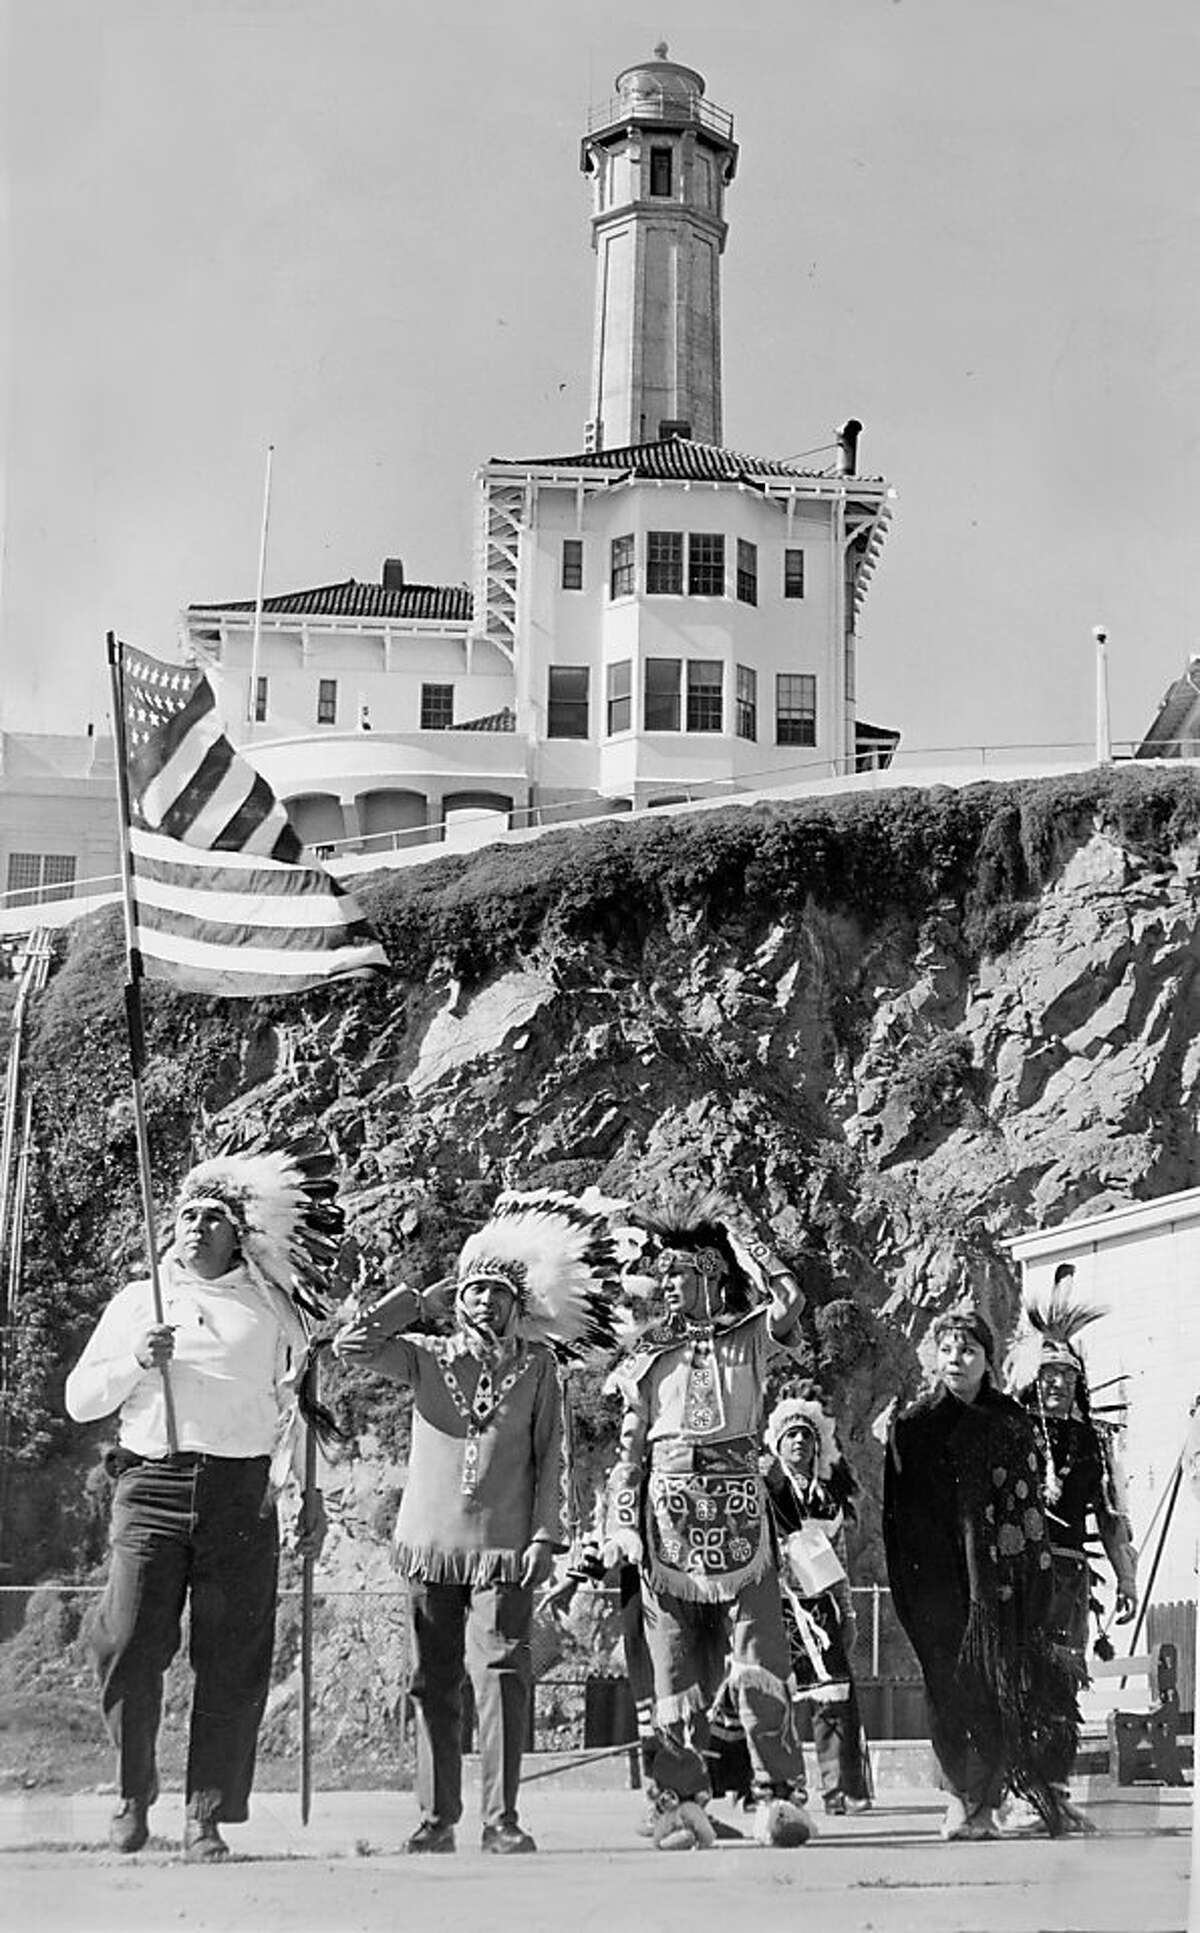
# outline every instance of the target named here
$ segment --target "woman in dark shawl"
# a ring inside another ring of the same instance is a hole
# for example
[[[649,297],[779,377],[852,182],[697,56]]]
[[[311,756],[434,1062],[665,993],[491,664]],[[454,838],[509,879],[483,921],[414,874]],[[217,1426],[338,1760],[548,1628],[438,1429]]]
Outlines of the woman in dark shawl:
[[[997,1837],[996,1810],[1008,1790],[1030,1801],[1053,1836],[1066,1828],[1055,1787],[1064,1786],[1077,1745],[1079,1721],[1071,1672],[1045,1635],[1052,1587],[1051,1560],[1040,1503],[1037,1447],[1029,1416],[994,1384],[995,1344],[989,1327],[973,1308],[958,1306],[932,1325],[937,1348],[935,1386],[895,1421],[885,1464],[883,1527],[890,1585],[897,1614],[917,1654],[925,1684],[932,1744],[950,1800],[941,1834],[948,1839],[987,1839]]]

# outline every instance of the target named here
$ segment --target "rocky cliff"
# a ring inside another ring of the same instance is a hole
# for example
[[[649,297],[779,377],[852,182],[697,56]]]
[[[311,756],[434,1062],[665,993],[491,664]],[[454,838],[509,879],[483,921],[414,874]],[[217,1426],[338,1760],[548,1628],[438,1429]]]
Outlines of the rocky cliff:
[[[1016,1286],[1004,1239],[1101,1201],[1147,1197],[1196,1183],[1200,1070],[1196,853],[1200,789],[1188,773],[1117,771],[1066,780],[722,810],[574,833],[440,861],[365,889],[397,971],[386,988],[332,991],[297,1003],[217,1003],[150,990],[150,1122],[164,1202],[179,1171],[233,1114],[276,1126],[315,1119],[342,1155],[351,1236],[345,1271],[384,1283],[439,1273],[501,1185],[551,1184],[641,1197],[663,1177],[709,1177],[748,1202],[807,1287],[809,1368],[831,1389],[866,1492],[859,1577],[877,1571],[878,1418],[919,1380],[918,1343],[933,1313],[970,1284],[1002,1331],[1011,1324]],[[51,1474],[79,1442],[57,1417],[60,1377],[97,1307],[137,1259],[140,1243],[120,1013],[120,940],[112,921],[77,928],[40,1004],[29,1066],[38,1132],[13,1432],[30,1563],[59,1563],[97,1549],[97,1512],[51,1510]],[[403,1453],[404,1424],[390,1391],[372,1384],[342,1389],[338,1401],[381,1459]],[[584,1400],[584,1458],[599,1456],[601,1405]]]

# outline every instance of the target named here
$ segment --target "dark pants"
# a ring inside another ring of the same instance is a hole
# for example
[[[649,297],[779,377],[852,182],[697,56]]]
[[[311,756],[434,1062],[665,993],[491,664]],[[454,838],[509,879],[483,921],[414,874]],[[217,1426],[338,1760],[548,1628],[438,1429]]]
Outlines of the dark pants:
[[[232,1459],[182,1453],[178,1457],[134,1465],[119,1476],[113,1501],[109,1579],[93,1622],[90,1641],[99,1672],[105,1720],[119,1755],[120,1795],[149,1803],[157,1794],[156,1748],[164,1674],[179,1646],[183,1607],[190,1594],[190,1661],[194,1674],[186,1784],[189,1805],[230,1823],[245,1821],[272,1661],[278,1566],[278,1536],[275,1509],[263,1510],[268,1474],[268,1458]]]
[[[443,1824],[455,1824],[462,1814],[462,1690],[465,1671],[469,1671],[475,1698],[481,1775],[481,1808],[483,1825],[515,1824],[523,1747],[527,1731],[532,1681],[530,1646],[533,1588],[509,1582],[485,1587],[413,1579],[409,1586],[415,1669],[409,1689],[416,1709],[417,1758],[416,1787],[422,1817]]]
[[[862,1723],[855,1688],[852,1682],[847,1699],[832,1701],[812,1701],[810,1705],[813,1739],[820,1772],[822,1796],[840,1795],[857,1800],[870,1797],[864,1760]]]

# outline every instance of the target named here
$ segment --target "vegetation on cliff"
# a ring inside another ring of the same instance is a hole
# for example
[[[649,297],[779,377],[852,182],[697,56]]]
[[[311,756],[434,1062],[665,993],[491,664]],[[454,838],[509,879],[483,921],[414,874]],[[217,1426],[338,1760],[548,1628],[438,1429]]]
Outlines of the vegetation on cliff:
[[[368,879],[362,892],[395,967],[388,985],[331,989],[292,1001],[224,1002],[147,987],[149,1126],[160,1202],[232,1113],[275,1126],[318,1120],[344,1158],[352,1234],[346,1278],[438,1275],[500,1186],[547,1183],[642,1192],[652,1173],[696,1174],[734,1189],[765,1219],[810,1291],[807,1369],[831,1383],[873,1360],[872,1393],[912,1372],[887,1313],[889,1256],[920,1245],[911,1181],[889,1179],[889,1162],[920,1161],[938,1136],[974,1134],[982,1147],[996,1075],[964,1031],[962,991],[896,1040],[876,1041],[882,989],[904,988],[932,934],[961,990],[984,963],[1018,943],[1068,856],[1101,829],[1145,872],[1170,871],[1173,853],[1200,829],[1200,788],[1188,771],[1118,768],[1060,779],[723,808],[549,835]],[[139,1265],[142,1245],[121,996],[122,948],[118,922],[100,916],[69,930],[49,986],[35,1004],[26,1074],[34,1097],[36,1146],[10,1416],[26,1574],[97,1555],[104,1499],[63,1481],[57,1459],[79,1454],[80,1434],[61,1416],[61,1379],[103,1301]],[[473,991],[518,968],[538,971],[548,992],[535,1017],[418,1091],[411,1077],[433,1014],[469,1008]],[[369,1382],[340,1393],[345,1418],[401,1453],[404,1421],[387,1387]],[[984,1275],[1001,1267],[986,1210],[948,1205],[956,1256],[975,1256]],[[862,1097],[875,1063],[888,1068],[884,1111],[868,1121]],[[583,1436],[601,1443],[603,1415],[588,1399]],[[787,962],[772,966],[770,934],[788,929]]]

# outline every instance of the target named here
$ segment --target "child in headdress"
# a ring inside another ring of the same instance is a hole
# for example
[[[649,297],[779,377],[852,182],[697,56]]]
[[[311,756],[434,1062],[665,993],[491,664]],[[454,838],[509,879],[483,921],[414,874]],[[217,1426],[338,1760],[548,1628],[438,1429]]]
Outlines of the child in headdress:
[[[847,1571],[846,1524],[854,1515],[855,1480],[840,1450],[833,1417],[817,1397],[796,1392],[784,1394],[768,1418],[765,1435],[768,1458],[763,1468],[780,1550],[780,1576],[797,1698],[809,1706],[826,1813],[868,1810],[870,1797],[862,1727],[850,1661],[857,1628]]]

